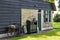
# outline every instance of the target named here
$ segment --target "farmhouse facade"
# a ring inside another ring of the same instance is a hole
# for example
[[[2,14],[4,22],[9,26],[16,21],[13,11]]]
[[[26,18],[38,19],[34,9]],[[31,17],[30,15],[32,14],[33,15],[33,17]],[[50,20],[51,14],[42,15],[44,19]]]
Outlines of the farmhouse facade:
[[[16,28],[19,28],[20,30],[20,27],[24,27],[24,29],[25,33],[38,32],[43,30],[52,29],[53,28],[52,25],[52,15],[53,11],[55,11],[56,10],[55,5],[53,0],[52,2],[48,0],[49,1],[41,0],[0,0],[0,31],[1,31],[5,30],[3,29],[9,26],[7,25],[14,24],[15,24]]]

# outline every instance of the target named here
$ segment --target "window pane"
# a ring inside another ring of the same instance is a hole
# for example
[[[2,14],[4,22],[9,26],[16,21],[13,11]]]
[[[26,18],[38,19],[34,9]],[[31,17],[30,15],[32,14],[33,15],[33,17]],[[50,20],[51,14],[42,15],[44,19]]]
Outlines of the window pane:
[[[44,16],[47,18],[48,18],[48,15]]]
[[[38,10],[38,12],[41,12],[41,10]]]
[[[48,11],[46,9],[44,12],[44,22],[48,22]]]
[[[49,22],[51,22],[51,11],[49,11]]]

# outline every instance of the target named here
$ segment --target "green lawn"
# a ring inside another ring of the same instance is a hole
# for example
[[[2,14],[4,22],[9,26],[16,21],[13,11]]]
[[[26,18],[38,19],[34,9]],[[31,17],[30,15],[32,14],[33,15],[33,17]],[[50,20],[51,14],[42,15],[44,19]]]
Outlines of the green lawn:
[[[39,34],[34,34],[26,35],[18,37],[15,37],[10,40],[60,40],[60,29],[55,29],[51,31],[47,31],[43,33]],[[56,28],[60,28],[60,22],[55,22],[54,24],[53,22],[53,27]]]
[[[53,25],[54,28],[60,28],[60,22],[54,22]]]

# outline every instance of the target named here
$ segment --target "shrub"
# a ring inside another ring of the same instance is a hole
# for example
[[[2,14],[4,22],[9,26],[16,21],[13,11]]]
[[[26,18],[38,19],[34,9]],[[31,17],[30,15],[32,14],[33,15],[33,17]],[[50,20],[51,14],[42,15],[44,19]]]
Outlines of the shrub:
[[[60,22],[60,14],[57,14],[55,15],[53,20],[55,21],[53,22]]]

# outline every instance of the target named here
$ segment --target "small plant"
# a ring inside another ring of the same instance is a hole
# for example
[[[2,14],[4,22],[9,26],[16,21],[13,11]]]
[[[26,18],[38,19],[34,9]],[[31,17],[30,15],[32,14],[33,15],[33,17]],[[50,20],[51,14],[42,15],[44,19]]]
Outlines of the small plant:
[[[16,25],[9,25],[8,28],[9,26],[9,31],[14,31],[16,27],[14,26]]]

